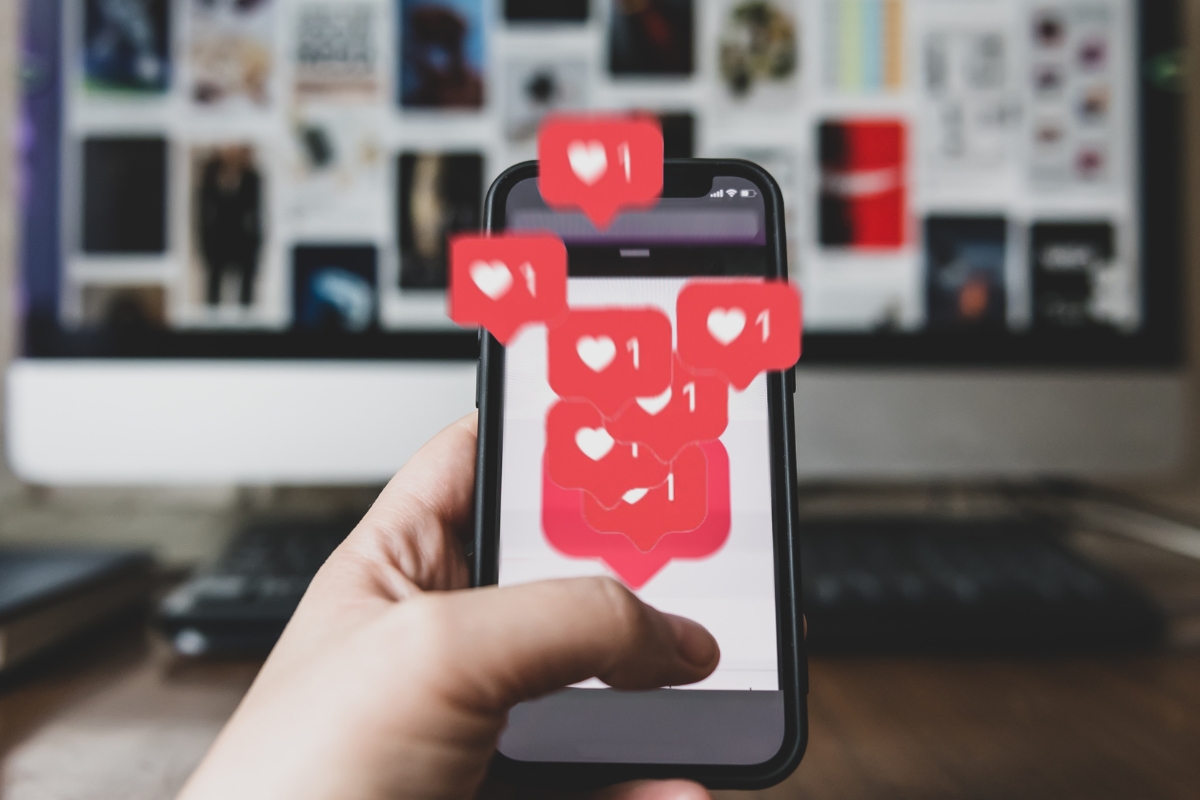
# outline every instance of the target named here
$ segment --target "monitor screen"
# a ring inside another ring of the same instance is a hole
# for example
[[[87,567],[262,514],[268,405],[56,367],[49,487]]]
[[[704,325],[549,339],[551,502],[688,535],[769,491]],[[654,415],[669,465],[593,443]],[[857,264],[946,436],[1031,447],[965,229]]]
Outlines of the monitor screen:
[[[790,270],[804,289],[806,363],[1169,364],[1179,359],[1179,102],[1172,57],[1180,36],[1176,4],[1129,0],[653,0],[638,3],[453,0],[59,0],[26,3],[26,97],[23,137],[25,351],[32,356],[474,358],[477,340],[445,317],[447,236],[480,228],[485,189],[505,167],[535,157],[538,124],[550,112],[638,110],[661,118],[667,158],[736,157],[759,162],[777,179],[785,202]]]

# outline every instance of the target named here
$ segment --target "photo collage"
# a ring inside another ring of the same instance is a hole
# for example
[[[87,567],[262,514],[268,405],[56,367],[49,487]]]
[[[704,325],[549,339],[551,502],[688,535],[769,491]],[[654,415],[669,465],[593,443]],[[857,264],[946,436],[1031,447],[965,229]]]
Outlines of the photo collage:
[[[1099,327],[1135,332],[1141,322],[1134,3],[1127,0],[65,0],[68,44],[65,48],[62,320],[67,327],[329,333],[454,330],[445,310],[448,235],[480,228],[485,189],[504,168],[535,157],[538,125],[549,113],[637,110],[661,119],[667,157],[750,158],[772,172],[783,192],[791,269],[804,288],[806,329],[819,333],[1069,330]]]

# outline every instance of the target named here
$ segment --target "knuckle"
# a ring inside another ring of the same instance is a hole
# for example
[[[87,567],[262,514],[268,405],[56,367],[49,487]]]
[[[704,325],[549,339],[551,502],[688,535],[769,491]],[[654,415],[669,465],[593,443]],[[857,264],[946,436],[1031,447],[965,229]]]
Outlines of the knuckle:
[[[607,607],[618,631],[630,633],[636,632],[641,626],[643,615],[642,604],[630,590],[618,581],[609,577],[593,578],[597,599]]]
[[[404,618],[404,636],[407,646],[411,651],[422,653],[422,658],[431,664],[443,664],[451,658],[455,636],[455,618],[441,597],[426,595],[420,595],[404,602],[399,608]]]

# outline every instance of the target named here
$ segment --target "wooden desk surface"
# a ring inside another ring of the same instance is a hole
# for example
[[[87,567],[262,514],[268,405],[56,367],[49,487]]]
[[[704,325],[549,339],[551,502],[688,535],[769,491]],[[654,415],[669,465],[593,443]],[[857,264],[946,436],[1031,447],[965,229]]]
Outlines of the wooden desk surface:
[[[811,666],[809,753],[797,773],[784,784],[761,794],[764,798],[973,798],[1054,798],[1200,798],[1200,653],[1066,660],[818,659]],[[250,663],[192,664],[178,661],[160,644],[127,626],[125,632],[74,648],[48,664],[0,684],[0,796],[6,800],[83,799],[156,800],[173,796],[250,683],[258,665]]]

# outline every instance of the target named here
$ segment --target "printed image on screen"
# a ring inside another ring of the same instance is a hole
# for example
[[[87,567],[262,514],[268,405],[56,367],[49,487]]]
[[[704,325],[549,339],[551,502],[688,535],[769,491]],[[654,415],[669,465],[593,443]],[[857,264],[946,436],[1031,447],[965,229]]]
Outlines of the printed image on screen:
[[[91,138],[84,143],[83,185],[82,246],[84,252],[92,254],[149,254],[162,252],[166,249],[167,173],[167,142],[160,138]]]
[[[189,0],[191,9],[189,53],[192,81],[191,96],[198,105],[211,107],[232,105],[240,103],[255,107],[267,106],[270,100],[270,85],[275,65],[274,45],[276,0]]]
[[[609,48],[611,73],[618,76],[661,75],[685,76],[691,74],[694,68],[694,14],[692,0],[645,0],[641,2],[618,2],[613,4]]]
[[[340,246],[300,245],[293,251],[293,316],[296,328],[306,331],[333,333],[361,333],[373,326],[376,316],[376,249],[372,246]]]
[[[400,6],[402,38],[402,62],[400,78],[401,105],[412,108],[476,108],[484,103],[484,28],[482,0],[398,0]]]
[[[232,302],[247,307],[255,302],[264,235],[263,179],[257,164],[258,158],[253,146],[242,143],[231,143],[220,146],[195,148],[192,155],[193,199],[195,209],[196,277],[203,286],[203,302],[210,307]]]
[[[88,88],[135,93],[158,93],[167,90],[171,75],[170,50],[170,0],[84,0],[84,74]]]
[[[425,152],[403,154],[398,158],[399,233],[401,265],[400,270],[400,286],[407,289],[444,289],[446,285],[447,237],[454,233],[478,230],[480,220],[479,211],[482,200],[482,158],[478,154]]]

